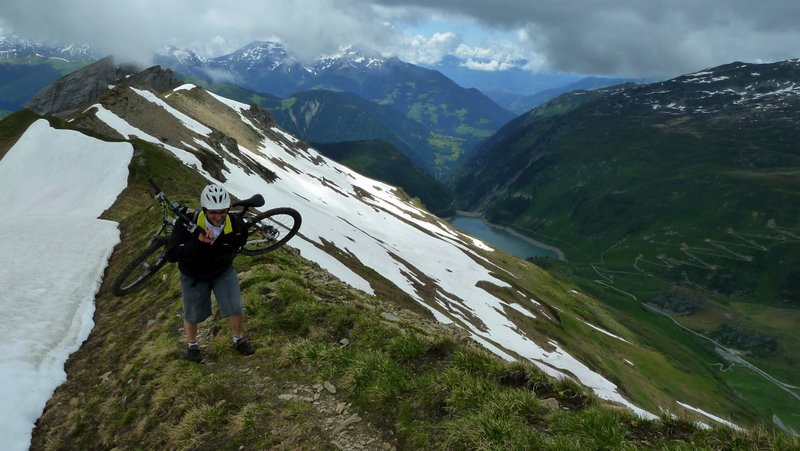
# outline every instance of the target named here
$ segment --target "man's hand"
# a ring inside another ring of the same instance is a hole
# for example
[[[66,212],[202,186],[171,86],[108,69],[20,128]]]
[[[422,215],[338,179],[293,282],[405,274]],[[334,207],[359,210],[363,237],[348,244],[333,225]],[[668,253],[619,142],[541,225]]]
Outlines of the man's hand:
[[[208,229],[205,230],[205,231],[198,236],[199,241],[200,241],[207,244],[211,244],[216,240],[212,231]]]

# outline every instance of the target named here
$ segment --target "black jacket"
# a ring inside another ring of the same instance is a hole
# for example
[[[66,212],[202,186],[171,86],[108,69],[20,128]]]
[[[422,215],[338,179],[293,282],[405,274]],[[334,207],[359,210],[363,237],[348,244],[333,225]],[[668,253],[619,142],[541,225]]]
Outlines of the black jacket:
[[[239,249],[247,242],[247,230],[240,216],[236,214],[228,214],[225,229],[219,237],[211,244],[201,242],[184,227],[180,225],[175,226],[172,233],[167,242],[166,253],[167,260],[171,262],[178,262],[179,269],[183,274],[196,280],[213,280],[227,270],[231,265]],[[194,220],[203,227],[205,220],[204,215],[201,211]]]

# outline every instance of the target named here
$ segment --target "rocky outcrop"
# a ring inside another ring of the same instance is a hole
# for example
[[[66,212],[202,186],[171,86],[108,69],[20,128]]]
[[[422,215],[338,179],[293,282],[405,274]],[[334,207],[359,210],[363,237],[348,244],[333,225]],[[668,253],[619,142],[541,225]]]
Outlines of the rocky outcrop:
[[[772,355],[777,350],[778,344],[774,338],[762,333],[758,332],[737,324],[729,323],[725,323],[709,333],[713,338],[728,346],[742,351],[749,352],[761,357]]]
[[[77,111],[88,106],[113,85],[123,84],[149,87],[159,92],[176,87],[178,83],[174,73],[170,70],[163,70],[158,65],[140,72],[135,67],[127,65],[118,66],[114,64],[113,57],[108,56],[84,68],[67,75],[45,87],[28,102],[25,107],[39,114],[66,117]]]
[[[709,306],[709,301],[701,292],[685,287],[676,285],[664,290],[645,300],[646,303],[670,315],[676,316],[693,314],[705,309]]]
[[[120,84],[125,84],[135,86],[141,86],[148,87],[157,92],[163,92],[174,88],[180,85],[174,72],[169,69],[163,69],[159,66],[154,66],[134,74],[124,80],[120,81]]]

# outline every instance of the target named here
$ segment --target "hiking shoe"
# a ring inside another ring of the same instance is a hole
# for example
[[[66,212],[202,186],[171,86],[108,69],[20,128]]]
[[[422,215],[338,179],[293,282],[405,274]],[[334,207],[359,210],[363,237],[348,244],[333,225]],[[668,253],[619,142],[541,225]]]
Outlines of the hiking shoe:
[[[254,353],[254,348],[246,339],[242,337],[235,342],[234,346],[238,352],[244,355],[250,355]]]
[[[186,356],[187,360],[197,363],[202,363],[202,354],[199,345],[190,345],[188,348],[187,354]]]

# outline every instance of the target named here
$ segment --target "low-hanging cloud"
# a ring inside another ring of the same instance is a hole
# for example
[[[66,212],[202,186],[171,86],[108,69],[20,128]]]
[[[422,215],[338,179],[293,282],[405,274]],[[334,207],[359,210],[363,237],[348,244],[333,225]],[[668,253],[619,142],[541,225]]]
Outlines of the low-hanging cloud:
[[[513,60],[527,59],[529,68],[589,74],[600,74],[637,77],[675,75],[738,60],[752,63],[800,57],[800,28],[795,25],[800,13],[800,1],[755,2],[751,0],[676,0],[668,2],[633,0],[492,0],[439,0],[435,2],[424,0],[238,0],[234,2],[218,0],[132,0],[123,3],[100,0],[74,0],[67,2],[19,0],[4,0],[0,6],[0,29],[26,38],[88,44],[106,54],[114,54],[118,59],[145,63],[165,44],[190,48],[205,56],[220,56],[255,40],[277,39],[285,43],[301,60],[336,51],[339,47],[351,44],[367,45],[386,54],[430,64],[455,50],[478,52],[486,50],[497,54],[472,61],[486,69],[503,69]],[[521,40],[510,43],[493,43],[465,48],[460,37],[444,29],[430,36],[408,36],[403,31],[403,24],[422,23],[434,15],[474,21],[492,29],[515,33]]]
[[[440,12],[470,18],[487,26],[512,31],[522,31],[525,38],[524,48],[529,59],[540,61],[536,65],[555,70],[588,74],[607,74],[631,76],[659,76],[679,74],[734,61],[764,62],[800,57],[800,27],[796,26],[800,13],[800,2],[790,1],[758,2],[750,0],[675,0],[667,2],[634,0],[536,0],[496,0],[489,2],[482,0],[439,0],[435,3],[424,0],[373,0],[385,8],[427,7]]]
[[[204,56],[217,56],[228,53],[256,40],[280,40],[301,58],[310,59],[321,54],[333,52],[346,43],[374,43],[380,46],[392,33],[385,23],[378,22],[372,9],[356,1],[320,0],[285,0],[281,1],[239,0],[234,2],[215,0],[133,0],[126,2],[110,2],[103,0],[75,0],[67,2],[19,0],[4,0],[0,8],[0,28],[24,38],[56,42],[85,43],[105,54],[113,54],[119,59],[142,63],[149,62],[154,52],[166,45],[191,48]]]

